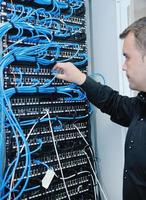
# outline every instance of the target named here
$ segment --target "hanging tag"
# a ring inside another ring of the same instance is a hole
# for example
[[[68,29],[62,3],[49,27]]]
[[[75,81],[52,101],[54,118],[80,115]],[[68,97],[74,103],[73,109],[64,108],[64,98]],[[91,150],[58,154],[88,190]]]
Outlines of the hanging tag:
[[[45,189],[49,189],[48,188],[55,174],[54,170],[52,169],[48,169],[43,179],[42,180],[42,185]]]

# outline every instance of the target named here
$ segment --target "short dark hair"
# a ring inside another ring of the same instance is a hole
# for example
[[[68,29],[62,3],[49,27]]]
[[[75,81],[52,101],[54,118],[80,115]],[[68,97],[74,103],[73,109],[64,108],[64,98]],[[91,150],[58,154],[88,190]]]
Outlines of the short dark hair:
[[[119,39],[124,39],[129,33],[133,33],[135,37],[136,44],[139,48],[140,50],[146,54],[146,17],[143,17],[137,20],[129,26],[121,33],[119,37],[121,38]]]

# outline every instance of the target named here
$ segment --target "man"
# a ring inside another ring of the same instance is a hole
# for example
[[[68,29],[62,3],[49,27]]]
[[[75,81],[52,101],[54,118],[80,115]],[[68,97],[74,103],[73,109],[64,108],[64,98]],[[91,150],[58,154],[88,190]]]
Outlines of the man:
[[[78,69],[71,63],[60,63],[56,64],[54,68],[60,72],[57,76],[59,79],[63,79],[67,81],[75,83],[85,90],[88,99],[92,103],[103,112],[107,113],[111,116],[111,120],[121,125],[129,128],[127,134],[125,145],[125,161],[123,177],[123,200],[146,200],[146,17],[143,17],[135,22],[122,32],[119,38],[124,39],[123,50],[123,54],[125,58],[125,61],[122,68],[126,73],[129,82],[129,86],[131,89],[139,91],[139,94],[135,97],[131,98],[124,96],[119,95],[117,91],[112,90],[110,87],[101,85],[93,80],[88,76],[87,76]]]

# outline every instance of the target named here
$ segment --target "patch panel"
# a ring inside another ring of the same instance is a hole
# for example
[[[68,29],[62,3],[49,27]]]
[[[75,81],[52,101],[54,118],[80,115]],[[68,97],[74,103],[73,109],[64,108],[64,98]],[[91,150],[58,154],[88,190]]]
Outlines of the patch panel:
[[[68,105],[62,105],[60,106],[56,104],[54,107],[50,106],[42,106],[44,107],[40,106],[40,108],[38,105],[37,109],[35,106],[32,105],[31,107],[30,105],[28,106],[23,107],[23,108],[18,106],[13,109],[13,111],[15,115],[16,116],[20,117],[26,115],[24,116],[29,115],[29,116],[32,115],[38,115],[42,114],[41,115],[46,113],[46,110],[50,109],[49,110],[50,114],[55,114],[55,116],[60,113],[64,113],[66,115],[65,113],[68,113],[68,116],[75,114],[73,113],[77,113],[79,112],[83,114],[85,112],[86,115],[87,110],[86,106],[81,105],[77,105],[71,106],[72,105],[66,106]]]
[[[76,128],[71,124],[73,123],[67,123],[65,122],[61,125],[63,126],[59,129],[54,130],[55,135],[56,139],[61,137],[66,138],[64,139],[71,138],[81,138],[81,135],[77,132]],[[49,134],[51,133],[50,127],[49,129],[48,124],[44,123],[41,124],[43,125],[38,124],[36,128],[35,127],[31,133],[31,136],[36,135],[40,135],[38,134],[42,135]],[[88,133],[88,131],[87,127],[89,126],[87,122],[85,121],[76,123],[75,124],[81,131],[84,137],[87,137]],[[30,130],[30,128],[29,127],[24,129],[24,135],[27,136]],[[8,129],[6,129],[6,132],[8,135],[12,132]],[[85,133],[82,132],[84,131]],[[12,137],[14,137],[13,135]],[[61,136],[62,135],[64,136]]]
[[[72,156],[72,158],[73,160],[62,159],[63,167],[63,169],[70,169],[70,172],[72,169],[72,174],[73,174],[75,167],[80,167],[78,166],[84,165],[84,167],[87,167],[87,158],[79,156],[79,157],[74,159]],[[31,170],[30,178],[33,177],[37,177],[41,176],[40,178],[40,182],[43,175],[44,176],[46,172],[46,168],[45,167],[41,167],[43,168],[36,166],[38,165],[32,165],[32,172]],[[59,167],[57,163],[55,162],[57,162],[57,158],[54,159],[54,157],[50,159],[50,161],[48,160],[45,162],[44,163],[49,166],[53,166],[54,169],[57,174],[59,173]],[[24,168],[22,164],[23,164],[23,160],[21,164],[18,168],[17,168],[15,177],[14,181],[15,181],[20,178],[21,174],[21,173],[23,169]],[[24,181],[26,178],[27,177],[24,177]],[[47,157],[46,159],[48,159]]]
[[[12,101],[12,106],[31,105],[48,105],[46,104],[51,105],[49,104],[55,105],[60,104],[58,105],[66,104],[66,105],[71,103],[72,102],[76,103],[74,104],[79,103],[77,104],[82,103],[83,106],[84,101],[80,100],[81,101],[66,100],[60,97],[62,96],[60,96],[57,98],[53,98],[53,95],[51,95],[51,99],[50,100],[49,95],[46,99],[45,96],[43,99],[39,99],[36,94],[34,98],[33,96],[31,97],[26,97],[26,98],[23,96],[24,97],[12,98],[11,103]],[[56,95],[54,96],[56,97]]]

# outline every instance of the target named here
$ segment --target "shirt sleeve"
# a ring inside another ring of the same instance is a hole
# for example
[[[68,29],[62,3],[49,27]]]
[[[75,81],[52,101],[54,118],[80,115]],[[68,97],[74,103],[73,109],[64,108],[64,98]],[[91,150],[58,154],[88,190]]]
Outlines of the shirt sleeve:
[[[86,93],[88,100],[103,112],[108,114],[111,116],[111,120],[114,122],[126,127],[128,127],[130,123],[133,118],[135,112],[136,104],[136,97],[130,98],[126,96],[122,96],[116,91],[107,86],[101,84],[95,81],[91,78],[88,75],[84,83],[80,86]]]

